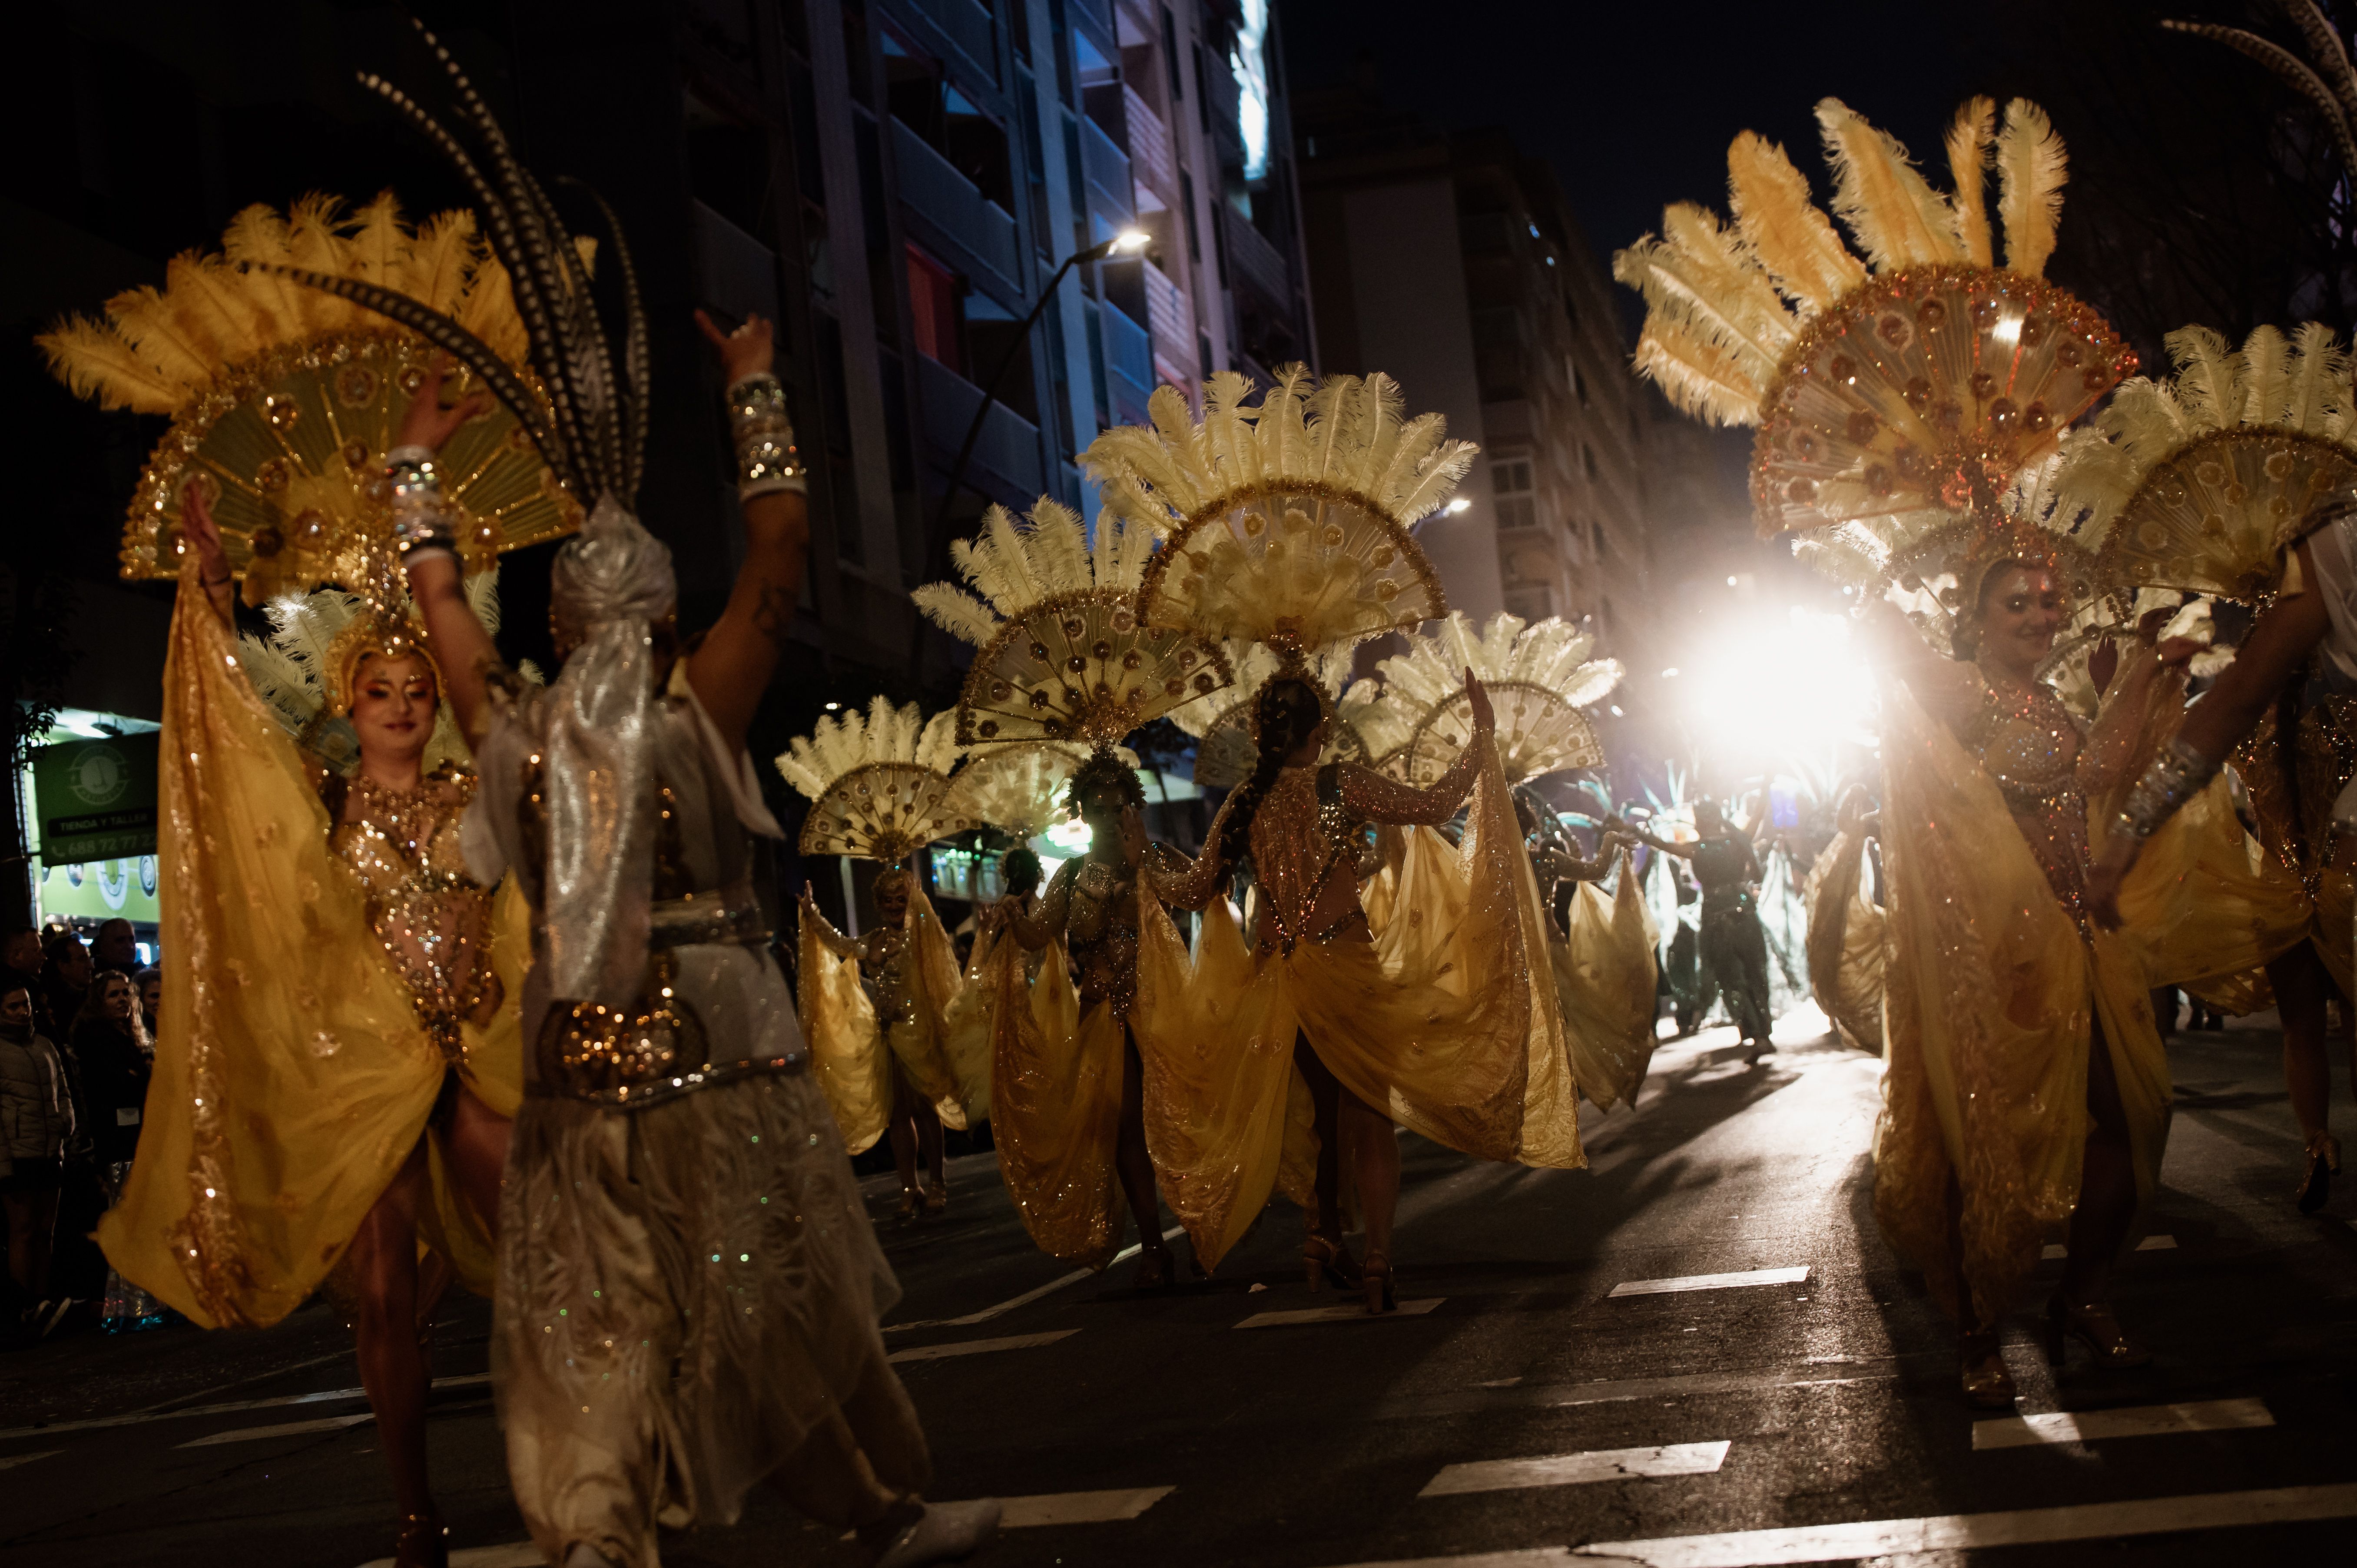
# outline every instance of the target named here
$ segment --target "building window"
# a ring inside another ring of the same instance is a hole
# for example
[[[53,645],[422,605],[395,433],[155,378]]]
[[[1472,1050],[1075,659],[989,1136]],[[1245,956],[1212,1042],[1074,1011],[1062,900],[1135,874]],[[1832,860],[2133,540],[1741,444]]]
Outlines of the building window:
[[[1168,72],[1169,91],[1174,103],[1183,101],[1185,97],[1175,16],[1167,5],[1161,8],[1164,59]],[[1016,8],[1018,12],[1024,9],[1023,0],[1018,0]]]
[[[1491,487],[1499,529],[1525,529],[1536,526],[1535,498],[1533,486],[1532,466],[1526,456],[1493,461],[1491,468]]]
[[[954,371],[963,372],[963,359],[958,318],[958,288],[954,275],[912,243],[907,247],[908,280],[914,341],[917,349]]]

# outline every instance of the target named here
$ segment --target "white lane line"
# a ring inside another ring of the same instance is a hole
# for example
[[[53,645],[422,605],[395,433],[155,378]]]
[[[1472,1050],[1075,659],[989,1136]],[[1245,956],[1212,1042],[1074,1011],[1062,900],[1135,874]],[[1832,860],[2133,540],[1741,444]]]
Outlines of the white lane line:
[[[77,1431],[102,1429],[188,1418],[366,1398],[364,1389],[351,1388],[305,1394],[163,1410],[146,1410],[125,1415],[0,1430],[0,1440]],[[482,1386],[490,1380],[488,1373],[435,1379],[430,1387],[443,1389]]]
[[[1810,1266],[1800,1266],[1621,1283],[1609,1291],[1609,1297],[1801,1283],[1810,1278]]]
[[[2137,1251],[2177,1250],[2179,1245],[2173,1235],[2148,1235],[2141,1240],[2134,1250]],[[2068,1254],[2067,1245],[2060,1243],[2050,1243],[2044,1246],[2041,1251],[2041,1259],[2048,1261],[2064,1259]]]
[[[449,1568],[544,1568],[546,1560],[533,1542],[526,1541],[504,1545],[452,1550],[447,1556]],[[398,1568],[394,1559],[388,1557],[369,1562],[361,1568]]]
[[[2111,1538],[2357,1517],[2357,1482],[1985,1513],[1855,1522],[1649,1540],[1593,1542],[1577,1549],[1569,1561],[1611,1559],[1659,1568],[1743,1568]]]
[[[968,1326],[989,1321],[1068,1286],[1097,1276],[1103,1271],[1077,1270],[997,1305],[969,1315],[941,1320],[922,1320],[882,1326],[882,1332],[888,1334],[929,1327]],[[1142,1244],[1133,1244],[1116,1253],[1107,1267],[1135,1256],[1142,1252]],[[1184,1227],[1175,1226],[1162,1232],[1162,1239],[1167,1241],[1181,1236]]]
[[[1451,1465],[1442,1469],[1418,1495],[1428,1497],[1612,1481],[1624,1478],[1714,1473],[1722,1466],[1730,1446],[1728,1440]]]
[[[912,1362],[1028,1348],[1053,1343],[1078,1333],[1076,1328],[1031,1335],[958,1342],[906,1348],[889,1354],[888,1360],[894,1363]]]
[[[1169,1486],[1041,1495],[1001,1499],[1001,1528],[1025,1528],[1116,1521],[1135,1519],[1177,1488]]]
[[[38,1460],[52,1456],[64,1451],[59,1450],[50,1450],[7,1456],[0,1459],[0,1471],[28,1464]]]
[[[256,1427],[233,1429],[188,1441],[176,1446],[183,1449],[323,1432],[339,1431],[373,1421],[373,1414],[363,1412],[359,1414],[339,1416]]]
[[[2059,1412],[1975,1421],[1972,1444],[1975,1451],[2041,1444],[2076,1443],[2120,1438],[2273,1426],[2275,1420],[2263,1400],[2250,1398],[2071,1412]]]
[[[1323,1323],[1380,1320],[1378,1315],[1370,1315],[1361,1304],[1343,1306],[1260,1313],[1235,1325],[1238,1330]],[[1411,1316],[1429,1313],[1446,1298],[1424,1298],[1399,1301],[1394,1312],[1381,1316]]]

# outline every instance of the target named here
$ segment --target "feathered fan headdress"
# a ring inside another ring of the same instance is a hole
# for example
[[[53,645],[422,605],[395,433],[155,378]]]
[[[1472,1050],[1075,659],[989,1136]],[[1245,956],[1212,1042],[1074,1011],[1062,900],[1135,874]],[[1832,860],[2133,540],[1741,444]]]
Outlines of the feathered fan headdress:
[[[1077,512],[1044,498],[1023,522],[996,505],[987,510],[979,537],[952,545],[955,564],[981,598],[947,584],[926,584],[911,596],[931,619],[978,649],[956,709],[957,739],[966,746],[1041,740],[1109,746],[1154,718],[1232,683],[1232,671],[1211,642],[1181,630],[1148,628],[1139,616],[1135,592],[1157,536],[1150,525],[1101,519],[1093,542]]]
[[[1446,440],[1444,418],[1434,413],[1402,421],[1399,392],[1388,378],[1334,376],[1314,385],[1304,366],[1286,366],[1257,406],[1245,404],[1253,384],[1235,371],[1216,373],[1205,385],[1203,420],[1193,422],[1177,389],[1159,387],[1149,401],[1153,425],[1103,431],[1082,456],[1114,517],[1172,537],[1146,567],[1139,593],[1140,612],[1148,626],[1185,628],[1213,638],[1254,639],[1295,655],[1415,625],[1448,613],[1439,578],[1409,532],[1410,525],[1445,502],[1476,451],[1470,443]]]
[[[2052,447],[2063,428],[2135,368],[2135,357],[2100,316],[2040,276],[2055,242],[2065,154],[2043,111],[2023,99],[2007,104],[2000,131],[1994,101],[1975,97],[1962,109],[1946,138],[1953,196],[1935,193],[1895,140],[1832,98],[1817,105],[1835,182],[1834,208],[1866,253],[1863,261],[1845,246],[1782,149],[1746,132],[1729,148],[1731,227],[1692,203],[1668,208],[1662,239],[1647,236],[1615,258],[1615,275],[1642,293],[1649,309],[1635,361],[1683,411],[1716,424],[1757,424],[1750,488],[1761,534],[1860,527],[1895,549],[1964,511],[1992,513],[2013,472]],[[2006,247],[2004,266],[1996,265],[1983,188],[1993,156]]]
[[[799,852],[805,855],[831,854],[895,863],[938,838],[976,826],[976,820],[952,808],[950,772],[959,757],[952,714],[942,713],[925,722],[917,703],[897,706],[879,693],[864,717],[856,711],[821,718],[813,736],[795,738],[774,763],[789,783],[813,801],[802,826]]]
[[[1231,639],[1225,646],[1225,655],[1237,678],[1234,685],[1171,712],[1172,724],[1199,741],[1192,777],[1197,784],[1210,788],[1232,788],[1244,782],[1256,765],[1257,748],[1252,727],[1254,703],[1264,684],[1282,673],[1303,680],[1318,692],[1329,715],[1329,738],[1323,760],[1372,756],[1349,716],[1341,711],[1340,693],[1351,678],[1351,661],[1348,646],[1330,646],[1309,654],[1297,664],[1265,645]]]
[[[993,827],[1023,842],[1036,837],[1066,817],[1067,794],[1074,776],[1090,753],[1055,742],[996,746],[973,755],[954,778],[942,811],[951,817]],[[1112,747],[1112,755],[1123,767],[1136,768],[1139,759],[1125,747]]]
[[[412,296],[459,325],[512,384],[519,404],[546,418],[507,269],[484,254],[472,213],[451,211],[413,229],[389,192],[349,217],[336,199],[313,195],[282,214],[261,205],[241,211],[225,232],[222,254],[187,252],[168,263],[164,288],[134,288],[106,302],[104,320],[73,317],[37,339],[59,380],[102,407],[168,415],[173,422],[143,471],[125,522],[120,561],[124,577],[170,577],[178,572],[181,490],[193,478],[211,503],[232,573],[242,579],[249,605],[329,580],[357,590],[389,532],[382,493],[382,461],[432,353],[432,344],[336,295],[295,285],[283,274],[290,268]],[[468,566],[479,571],[495,553],[573,532],[582,509],[556,483],[513,413],[498,404],[455,433],[443,453]]]
[[[2310,321],[2287,337],[2271,326],[2257,328],[2238,352],[2208,328],[2186,327],[2166,338],[2178,371],[2172,381],[2133,380],[2123,385],[2091,429],[2072,434],[2037,499],[2048,527],[2072,532],[2096,552],[2097,569],[2109,582],[2201,592],[2250,603],[2272,591],[2282,576],[2284,551],[2315,525],[2319,504],[2357,486],[2350,360],[2329,327]]]
[[[1604,749],[1582,710],[1615,688],[1623,671],[1617,660],[1589,660],[1594,637],[1556,618],[1530,625],[1510,613],[1496,614],[1480,632],[1461,613],[1449,616],[1433,636],[1413,638],[1409,653],[1382,660],[1383,686],[1362,680],[1345,695],[1344,709],[1353,716],[1381,770],[1419,788],[1432,783],[1454,763],[1473,729],[1464,671],[1470,668],[1491,694],[1496,716],[1496,740],[1506,779],[1511,784],[1568,768],[1601,766]]]

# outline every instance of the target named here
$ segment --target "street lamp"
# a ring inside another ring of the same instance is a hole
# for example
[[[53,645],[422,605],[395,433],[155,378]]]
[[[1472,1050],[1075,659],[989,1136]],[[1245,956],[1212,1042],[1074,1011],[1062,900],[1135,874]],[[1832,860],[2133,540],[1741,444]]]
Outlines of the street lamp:
[[[1017,349],[1029,341],[1029,335],[1063,279],[1074,265],[1097,262],[1113,255],[1141,252],[1152,237],[1144,231],[1133,229],[1068,256],[1047,283],[1018,331],[1010,339],[988,381],[983,385],[982,395],[950,473],[933,530],[936,540],[946,537],[952,506],[991,405]]]

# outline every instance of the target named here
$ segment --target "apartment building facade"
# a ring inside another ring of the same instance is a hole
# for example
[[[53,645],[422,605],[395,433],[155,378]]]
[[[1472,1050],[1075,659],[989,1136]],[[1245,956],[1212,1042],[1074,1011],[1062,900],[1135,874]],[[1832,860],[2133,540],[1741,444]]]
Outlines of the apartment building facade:
[[[1502,607],[1532,620],[1552,616],[1591,624],[1604,650],[1634,659],[1651,647],[1652,562],[1645,508],[1647,402],[1629,367],[1611,280],[1573,219],[1552,171],[1493,132],[1453,135],[1351,87],[1305,94],[1294,108],[1317,329],[1329,370],[1386,372],[1400,382],[1411,410],[1443,412],[1453,435],[1478,442],[1483,454],[1460,492],[1466,510],[1426,522],[1421,537],[1440,568],[1452,605],[1480,618]]]

